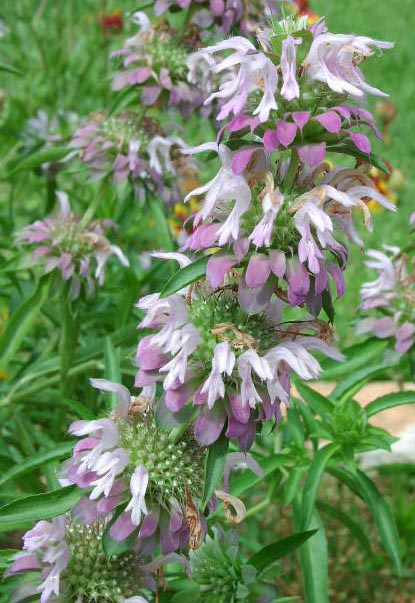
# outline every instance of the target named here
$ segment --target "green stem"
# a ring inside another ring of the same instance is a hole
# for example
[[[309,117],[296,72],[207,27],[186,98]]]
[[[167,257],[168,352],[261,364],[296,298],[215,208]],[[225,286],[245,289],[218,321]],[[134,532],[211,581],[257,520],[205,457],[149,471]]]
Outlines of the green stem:
[[[270,503],[270,500],[267,496],[267,498],[248,510],[247,511],[245,518],[248,518],[256,515],[260,512],[264,510],[268,507]]]
[[[104,179],[101,184],[94,199],[85,212],[80,222],[80,226],[84,228],[87,226],[94,216],[103,195],[106,185],[106,179]]]
[[[68,378],[68,374],[72,365],[74,353],[76,349],[79,330],[79,324],[73,314],[71,301],[69,295],[69,291],[68,287],[63,287],[61,294],[61,317],[62,323],[60,340],[59,344],[60,364],[61,393],[64,398],[69,395],[71,387],[70,381]]]
[[[289,192],[292,190],[297,173],[299,164],[299,157],[297,151],[294,149],[292,149],[291,154],[289,166],[287,172],[285,176],[283,185],[284,191]]]
[[[151,197],[148,201],[153,218],[154,219],[158,236],[159,242],[163,250],[168,251],[174,251],[174,245],[167,217],[166,208],[165,204],[157,197]]]

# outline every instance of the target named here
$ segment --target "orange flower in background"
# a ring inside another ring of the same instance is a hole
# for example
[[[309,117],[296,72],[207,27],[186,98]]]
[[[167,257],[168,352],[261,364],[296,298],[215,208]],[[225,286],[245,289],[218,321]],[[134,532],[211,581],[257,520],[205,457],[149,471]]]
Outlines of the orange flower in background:
[[[319,16],[314,12],[310,9],[309,2],[308,0],[295,0],[296,6],[297,4],[298,14],[301,16],[307,16],[308,18],[308,24],[310,25],[315,22],[319,19]]]
[[[101,32],[104,36],[108,36],[122,32],[124,24],[122,14],[120,9],[116,9],[111,13],[106,14],[102,14],[99,18],[99,24]]]
[[[404,186],[405,180],[404,176],[401,170],[397,169],[393,169],[389,163],[385,161],[386,164],[389,169],[389,173],[384,172],[372,166],[369,172],[369,176],[374,184],[376,189],[393,203],[397,206],[398,200],[397,192]],[[375,201],[370,201],[368,205],[372,213],[377,213],[382,211],[382,207]]]

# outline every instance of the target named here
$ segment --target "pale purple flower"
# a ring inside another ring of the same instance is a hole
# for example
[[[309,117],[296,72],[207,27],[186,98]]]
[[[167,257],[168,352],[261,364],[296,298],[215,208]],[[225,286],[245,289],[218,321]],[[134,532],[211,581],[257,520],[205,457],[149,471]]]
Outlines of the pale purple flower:
[[[296,47],[301,41],[290,36],[288,36],[282,43],[281,66],[283,81],[283,85],[281,89],[281,95],[289,101],[300,97],[300,91],[296,76],[297,63],[296,56]]]
[[[309,78],[326,83],[335,92],[359,98],[368,93],[378,96],[387,96],[385,93],[367,84],[361,71],[357,66],[359,62],[373,54],[372,47],[383,49],[389,49],[393,47],[393,43],[375,40],[367,37],[341,34],[322,33],[313,40],[310,50],[304,62],[304,67]]]
[[[236,36],[210,47],[205,48],[200,52],[210,55],[228,50],[235,51],[213,67],[214,74],[232,69],[234,70],[230,75],[220,86],[218,91],[214,92],[206,99],[205,104],[210,104],[215,98],[225,101],[217,118],[219,120],[223,119],[232,114],[236,116],[240,114],[246,106],[249,96],[252,92],[259,91],[263,94],[260,102],[253,112],[254,116],[258,114],[261,122],[267,121],[272,110],[277,110],[278,106],[275,98],[275,94],[278,82],[278,71],[273,62],[262,52],[258,52],[253,44],[248,40],[240,36]]]
[[[55,217],[49,217],[25,227],[18,234],[18,242],[37,246],[33,253],[33,259],[44,261],[46,273],[56,268],[60,271],[62,279],[71,283],[71,297],[78,297],[82,286],[86,285],[89,293],[93,293],[95,289],[95,280],[101,286],[104,282],[105,268],[110,255],[115,255],[122,265],[129,266],[128,260],[119,247],[111,244],[104,234],[108,228],[116,229],[116,224],[109,220],[93,220],[84,226],[80,217],[75,215],[71,212],[68,198],[65,192],[60,191],[56,192],[60,205],[60,210]],[[96,269],[91,274],[94,264]]]

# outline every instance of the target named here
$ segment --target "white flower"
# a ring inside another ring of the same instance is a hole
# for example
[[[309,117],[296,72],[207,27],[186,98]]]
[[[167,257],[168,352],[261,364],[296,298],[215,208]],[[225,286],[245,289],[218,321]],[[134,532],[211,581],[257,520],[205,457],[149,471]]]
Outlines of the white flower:
[[[141,522],[142,514],[146,515],[148,513],[145,501],[145,497],[149,479],[149,475],[147,470],[143,465],[138,465],[131,477],[130,482],[130,489],[132,496],[125,510],[127,511],[131,511],[131,520],[134,525],[138,526]]]
[[[211,409],[218,398],[223,398],[225,395],[225,385],[221,375],[225,373],[230,376],[232,373],[235,363],[235,356],[228,342],[222,342],[216,345],[212,362],[212,369],[201,390],[201,393],[208,393],[207,405]]]

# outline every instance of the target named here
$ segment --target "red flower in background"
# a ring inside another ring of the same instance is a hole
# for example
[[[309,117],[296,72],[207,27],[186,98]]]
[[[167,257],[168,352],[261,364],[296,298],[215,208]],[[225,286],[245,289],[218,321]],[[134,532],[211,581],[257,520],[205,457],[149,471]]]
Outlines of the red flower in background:
[[[318,20],[318,15],[310,9],[309,2],[308,0],[295,0],[296,5],[300,16],[308,16],[309,20],[311,20],[311,22]]]
[[[122,32],[124,24],[123,21],[122,14],[120,9],[117,9],[111,13],[106,14],[102,14],[99,18],[99,24],[102,35],[106,36]]]

